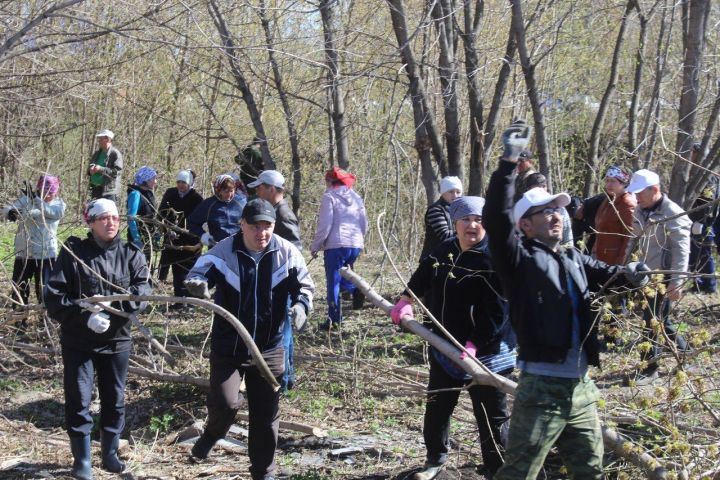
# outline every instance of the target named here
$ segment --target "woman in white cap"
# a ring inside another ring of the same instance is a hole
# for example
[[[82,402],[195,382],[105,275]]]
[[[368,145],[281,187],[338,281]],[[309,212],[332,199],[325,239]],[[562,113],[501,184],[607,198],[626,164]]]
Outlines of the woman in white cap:
[[[469,196],[456,199],[450,207],[450,217],[458,234],[441,243],[422,260],[408,283],[408,288],[417,295],[424,293],[427,307],[438,321],[451,335],[492,372],[502,375],[509,375],[515,366],[515,339],[506,310],[506,302],[500,294],[500,285],[491,260],[486,233],[481,223],[484,201],[481,197]],[[471,398],[478,429],[483,462],[482,472],[490,477],[502,465],[509,418],[505,394],[490,386],[472,385],[470,376],[437,350],[431,347],[429,380],[423,432],[427,452],[424,468],[412,477],[417,480],[429,480],[438,475],[444,463],[448,460],[450,419],[462,388],[469,385],[468,392]],[[399,324],[402,316],[413,316],[411,295],[405,290],[392,311],[393,323]],[[436,325],[430,327],[437,335],[444,335]]]
[[[124,391],[132,342],[130,318],[106,313],[99,304],[84,301],[88,297],[121,294],[146,295],[151,293],[148,268],[142,251],[135,245],[123,242],[119,234],[120,218],[115,203],[107,198],[90,201],[83,214],[91,233],[84,239],[72,236],[66,241],[45,287],[44,300],[48,315],[60,324],[60,342],[62,351],[65,410],[65,425],[69,436],[73,458],[72,475],[80,479],[92,479],[91,454],[91,434],[94,422],[90,410],[95,372],[97,373],[100,404],[99,427],[101,443],[102,469],[120,474],[126,465],[117,458],[120,437],[125,425]],[[145,302],[117,301],[108,306],[129,313],[137,313],[145,308]]]
[[[172,269],[174,296],[186,296],[187,292],[183,282],[188,272],[200,254],[200,250],[188,248],[197,245],[197,239],[187,231],[188,227],[187,220],[203,200],[202,196],[194,189],[195,173],[191,170],[180,170],[176,177],[176,186],[167,189],[164,194],[160,203],[159,212],[163,222],[167,226],[165,230],[165,243],[160,262],[160,280],[166,279],[168,269]],[[182,308],[182,304],[175,304],[171,308]],[[180,232],[176,229],[184,230],[186,232]]]
[[[441,179],[440,186],[440,191],[441,195],[439,199],[429,206],[425,214],[425,225],[426,229],[424,242],[421,254],[421,259],[426,257],[435,247],[445,240],[453,237],[455,233],[452,224],[449,213],[450,204],[458,198],[462,196],[463,189],[461,180],[456,176],[447,176]]]

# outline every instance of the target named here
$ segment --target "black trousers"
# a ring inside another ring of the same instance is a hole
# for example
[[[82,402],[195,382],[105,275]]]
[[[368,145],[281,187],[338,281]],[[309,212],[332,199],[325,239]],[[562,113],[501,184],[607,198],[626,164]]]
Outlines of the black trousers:
[[[427,463],[437,465],[445,463],[447,459],[450,418],[458,401],[460,390],[451,391],[431,392],[439,389],[460,388],[470,381],[458,380],[448,375],[431,354],[430,359],[430,374],[423,432],[427,453]],[[484,466],[493,473],[497,471],[503,463],[502,457],[507,443],[509,413],[507,409],[506,395],[494,387],[475,385],[467,390],[471,398],[480,438],[480,443]]]
[[[130,350],[111,353],[101,353],[81,350],[63,345],[62,352],[64,371],[64,385],[66,428],[70,436],[87,436],[92,432],[93,420],[89,412],[95,371],[97,372],[100,403],[100,430],[119,435],[125,426],[125,398],[124,393],[127,376]]]
[[[256,367],[247,362],[241,362],[234,358],[210,354],[210,392],[207,399],[208,418],[204,434],[214,441],[224,438],[232,424],[241,402],[238,391],[241,381],[245,380],[248,407],[249,423],[248,455],[251,463],[250,472],[253,479],[261,479],[267,474],[272,474],[276,471],[275,454],[278,440],[279,418],[279,404],[280,392],[275,392]],[[278,348],[264,355],[265,359],[279,383],[284,369],[284,349]]]
[[[111,200],[117,204],[117,194],[111,194],[105,193],[105,186],[91,186],[90,193],[90,198],[93,199],[105,198]]]
[[[30,283],[34,278],[35,288],[35,292],[37,297],[38,303],[42,303],[42,287],[45,283],[49,275],[55,260],[54,258],[44,259],[31,259],[15,257],[13,268],[12,280],[18,292],[13,291],[11,297],[15,300],[21,301],[25,305],[29,304],[30,292]]]
[[[664,329],[670,340],[674,341],[679,350],[685,350],[687,347],[687,343],[684,337],[677,332],[677,328],[672,321],[670,313],[671,303],[664,295],[658,293],[654,298],[648,298],[648,307],[644,309],[643,316],[645,323],[644,334],[652,344],[650,351],[641,353],[641,359],[647,361],[649,369],[657,369],[657,358],[663,349],[658,342],[659,333],[651,328],[652,320],[655,319],[662,324]]]
[[[169,269],[172,269],[174,296],[189,296],[184,285],[184,282],[188,273],[196,261],[200,256],[194,252],[190,252],[167,249],[164,249],[161,254],[159,272],[159,278],[164,281],[167,277]]]

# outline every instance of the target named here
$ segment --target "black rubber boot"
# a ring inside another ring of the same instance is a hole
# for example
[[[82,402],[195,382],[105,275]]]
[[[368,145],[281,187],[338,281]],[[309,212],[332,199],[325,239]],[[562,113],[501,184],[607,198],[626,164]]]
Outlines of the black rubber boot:
[[[121,435],[109,432],[103,432],[101,439],[101,448],[102,468],[107,471],[115,473],[121,473],[125,470],[126,466],[124,462],[120,461],[117,455],[120,441],[120,436]]]
[[[71,436],[70,439],[71,451],[74,459],[72,467],[72,474],[76,479],[83,480],[92,480],[91,453],[91,448],[90,437],[88,436],[75,437]]]
[[[204,433],[198,438],[198,439],[191,449],[191,454],[193,459],[198,460],[206,460],[211,450],[215,444],[217,440],[211,438]]]

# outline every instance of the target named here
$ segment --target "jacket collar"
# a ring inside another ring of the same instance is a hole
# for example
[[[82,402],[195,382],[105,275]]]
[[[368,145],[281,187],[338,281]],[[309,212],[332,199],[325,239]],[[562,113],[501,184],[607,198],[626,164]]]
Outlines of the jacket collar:
[[[233,251],[241,252],[249,256],[250,254],[249,250],[247,249],[243,240],[242,229],[233,236],[233,246],[232,244]],[[275,234],[273,234],[268,245],[262,253],[264,255],[268,253],[279,249],[279,242],[277,239]]]

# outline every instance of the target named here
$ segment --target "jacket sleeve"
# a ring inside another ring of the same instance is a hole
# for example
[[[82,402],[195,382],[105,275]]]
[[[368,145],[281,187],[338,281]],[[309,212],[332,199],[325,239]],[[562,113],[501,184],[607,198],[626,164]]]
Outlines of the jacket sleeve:
[[[330,232],[333,221],[333,210],[332,199],[330,195],[325,194],[322,198],[318,215],[318,225],[316,231],[315,237],[311,245],[311,252],[316,252],[322,250],[325,242]]]
[[[127,205],[128,227],[129,237],[132,242],[140,242],[141,240],[138,224],[136,218],[140,203],[140,194],[137,190],[133,190],[128,194],[127,201]]]
[[[439,249],[445,250],[444,244],[441,244],[422,260],[408,282],[408,287],[416,296],[421,297],[428,291],[431,289],[434,271],[437,267]]]
[[[630,260],[631,255],[638,245],[638,242],[640,242],[640,235],[642,232],[644,227],[639,217],[640,212],[634,210],[633,214],[631,230],[632,236],[628,240],[627,245],[625,251],[625,258]]]
[[[105,179],[105,183],[107,184],[115,180],[118,176],[120,172],[123,168],[123,158],[121,153],[116,148],[111,148],[108,153],[108,158],[106,166],[102,168],[101,173]]]
[[[279,208],[281,214],[277,216],[284,234],[284,238],[292,243],[299,249],[303,246],[300,237],[299,225],[297,218],[287,204],[284,201]]]
[[[42,200],[36,197],[35,204],[40,212],[40,216],[46,220],[53,221],[60,220],[64,215],[66,207],[64,201],[60,200],[54,201],[49,203]]]
[[[590,256],[584,254],[578,253],[584,268],[587,277],[589,290],[595,292],[599,291],[603,286],[606,283],[611,279],[613,280],[609,286],[614,288],[624,286],[630,286],[622,272],[625,266],[609,265]]]
[[[691,221],[687,215],[683,215],[679,217],[667,222],[666,227],[671,250],[671,270],[679,272],[687,272],[689,264]],[[681,285],[685,279],[683,275],[672,275],[670,285],[676,287]]]
[[[150,281],[150,274],[143,251],[132,245],[128,245],[125,247],[131,249],[131,253],[128,259],[129,264],[130,282],[129,290],[132,295],[150,295],[152,292]],[[143,302],[125,301],[122,305],[124,311],[134,313],[141,312],[147,308],[147,302]]]
[[[209,199],[204,199],[194,210],[187,221],[189,231],[198,238],[198,242],[204,231],[201,226],[207,222],[208,214],[209,210],[212,205],[212,201]]]
[[[440,241],[443,241],[453,237],[454,233],[452,226],[448,222],[442,206],[437,204],[432,204],[427,210],[425,216],[425,224],[427,229],[432,230]]]
[[[310,313],[313,308],[313,298],[315,286],[307,268],[304,258],[298,249],[292,246],[293,250],[291,254],[291,259],[295,272],[296,282],[294,287],[291,292],[291,304],[301,303],[305,307],[306,313]]]
[[[511,277],[513,271],[519,266],[521,251],[520,241],[516,233],[512,212],[513,206],[514,184],[513,173],[516,167],[515,163],[500,160],[498,167],[491,177],[487,191],[486,202],[483,211],[482,223],[488,234],[488,241],[491,254],[498,276],[506,282]]]
[[[71,322],[86,323],[90,313],[83,310],[75,304],[75,292],[79,292],[77,265],[73,256],[63,247],[43,289],[43,300],[49,316],[63,325]],[[73,243],[80,240],[72,237],[65,244],[66,248],[72,248]]]

